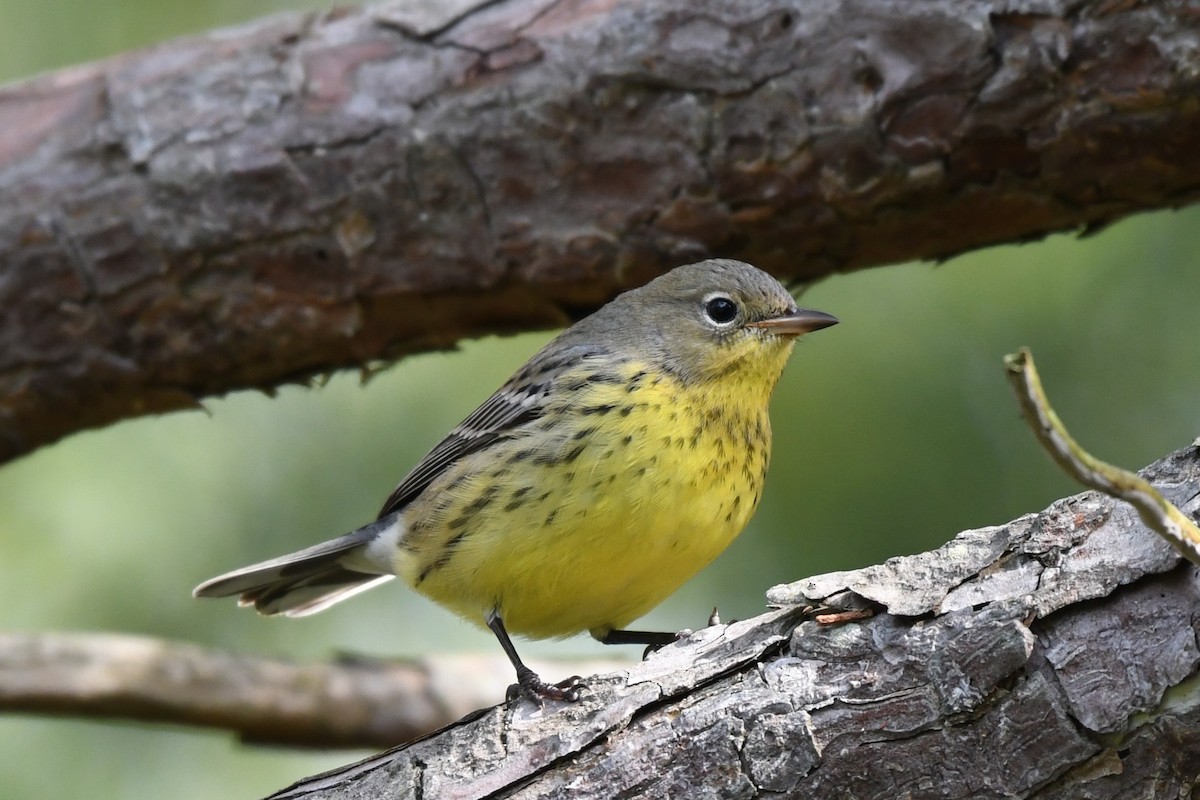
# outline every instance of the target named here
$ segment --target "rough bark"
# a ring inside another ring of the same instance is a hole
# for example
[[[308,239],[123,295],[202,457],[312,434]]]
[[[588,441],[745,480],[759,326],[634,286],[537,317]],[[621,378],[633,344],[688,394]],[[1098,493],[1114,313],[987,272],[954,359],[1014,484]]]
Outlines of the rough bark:
[[[424,736],[475,709],[497,703],[512,680],[512,668],[504,657],[445,656],[398,662],[348,657],[329,663],[302,664],[222,651],[185,643],[118,634],[0,633],[0,712],[127,720],[229,730],[250,743],[321,748],[383,748]],[[548,673],[565,669],[581,672],[617,670],[619,663],[596,661],[575,664],[549,663],[534,666]]]
[[[86,426],[194,404],[202,396],[281,382],[454,342],[462,336],[558,323],[667,267],[713,254],[743,258],[782,275],[804,278],[901,259],[944,257],[975,246],[1108,222],[1137,210],[1190,203],[1200,190],[1200,15],[1189,1],[771,0],[749,4],[714,0],[460,0],[421,10],[395,5],[276,17],[0,88],[0,462]]]
[[[480,712],[427,739],[305,781],[277,794],[276,798],[556,798],[713,797],[880,798],[1046,799],[1190,797],[1200,774],[1200,650],[1197,645],[1200,573],[1142,524],[1131,509],[1097,493],[1084,493],[1005,525],[964,532],[939,550],[773,588],[768,599],[782,608],[749,621],[707,629],[623,672],[590,678],[587,696],[578,705],[520,702]],[[1200,503],[1200,448],[1193,446],[1156,463],[1144,473],[1171,499],[1193,517]],[[873,619],[830,626],[807,620],[802,606],[817,602],[876,608]]]

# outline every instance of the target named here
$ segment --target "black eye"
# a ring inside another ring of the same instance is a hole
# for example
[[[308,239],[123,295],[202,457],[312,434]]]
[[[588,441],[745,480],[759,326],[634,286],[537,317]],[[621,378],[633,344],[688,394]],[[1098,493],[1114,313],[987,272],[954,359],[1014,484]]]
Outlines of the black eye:
[[[704,313],[711,321],[717,324],[727,324],[736,318],[738,311],[736,303],[728,297],[723,295],[717,295],[706,300],[704,304]]]

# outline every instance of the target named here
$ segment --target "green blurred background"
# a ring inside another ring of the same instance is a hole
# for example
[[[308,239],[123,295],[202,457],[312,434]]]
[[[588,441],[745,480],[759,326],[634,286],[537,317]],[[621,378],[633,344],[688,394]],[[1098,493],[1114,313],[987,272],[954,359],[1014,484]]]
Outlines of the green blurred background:
[[[835,313],[844,324],[803,341],[775,397],[775,459],[761,510],[743,537],[712,567],[644,621],[646,628],[696,627],[715,603],[728,618],[754,615],[769,585],[937,546],[962,529],[1004,522],[1076,491],[1036,448],[1017,417],[1001,368],[1001,355],[1023,344],[1033,347],[1052,398],[1076,435],[1102,457],[1139,467],[1200,434],[1200,338],[1195,332],[1199,283],[1200,208],[1140,216],[1086,240],[1058,235],[1042,243],[989,249],[944,264],[895,266],[827,280],[804,294],[803,304]],[[530,335],[465,343],[459,352],[409,358],[362,387],[355,375],[339,375],[321,388],[286,388],[274,399],[250,392],[206,403],[207,411],[132,421],[72,438],[0,469],[0,629],[124,631],[305,660],[351,650],[384,656],[497,648],[492,639],[393,583],[309,620],[264,620],[226,603],[193,601],[190,587],[218,572],[318,541],[366,522],[398,479],[418,457],[550,336]],[[0,795],[7,800],[59,797],[255,797],[361,754],[298,753],[242,746],[229,735],[123,724],[0,716]],[[277,10],[322,7],[320,2],[184,0],[0,0],[0,80],[4,81]],[[584,638],[556,643],[524,644],[523,651],[541,656],[612,655]]]

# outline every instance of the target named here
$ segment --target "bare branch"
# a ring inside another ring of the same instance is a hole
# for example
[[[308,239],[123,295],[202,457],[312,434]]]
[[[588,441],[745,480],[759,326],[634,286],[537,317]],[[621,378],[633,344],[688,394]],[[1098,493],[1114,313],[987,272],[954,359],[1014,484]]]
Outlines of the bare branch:
[[[424,17],[397,5],[278,17],[65,71],[0,90],[0,396],[0,461],[81,428],[193,404],[198,397],[289,380],[452,343],[465,335],[556,324],[665,268],[713,254],[743,258],[782,275],[808,278],[882,262],[947,256],[980,245],[1109,222],[1137,210],[1190,203],[1200,190],[1200,20],[1187,3],[1005,2],[829,0],[577,2],[460,0]]]
[[[398,663],[349,657],[332,663],[303,664],[218,651],[189,644],[114,634],[0,634],[0,711],[120,719],[227,729],[255,743],[327,748],[379,748],[415,739],[450,723],[473,710],[500,702],[512,677],[510,664],[502,657],[434,657]],[[590,672],[616,669],[624,664],[597,660],[566,668]],[[546,670],[565,668],[559,663]]]

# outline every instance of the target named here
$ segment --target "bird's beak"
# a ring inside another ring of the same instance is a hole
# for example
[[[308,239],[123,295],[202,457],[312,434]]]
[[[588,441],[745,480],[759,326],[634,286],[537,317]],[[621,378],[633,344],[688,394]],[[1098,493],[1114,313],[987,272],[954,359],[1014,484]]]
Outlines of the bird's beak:
[[[747,327],[759,328],[778,335],[791,336],[797,336],[832,326],[838,324],[839,320],[834,316],[818,311],[806,309],[795,309],[784,315],[753,322],[746,323]]]

